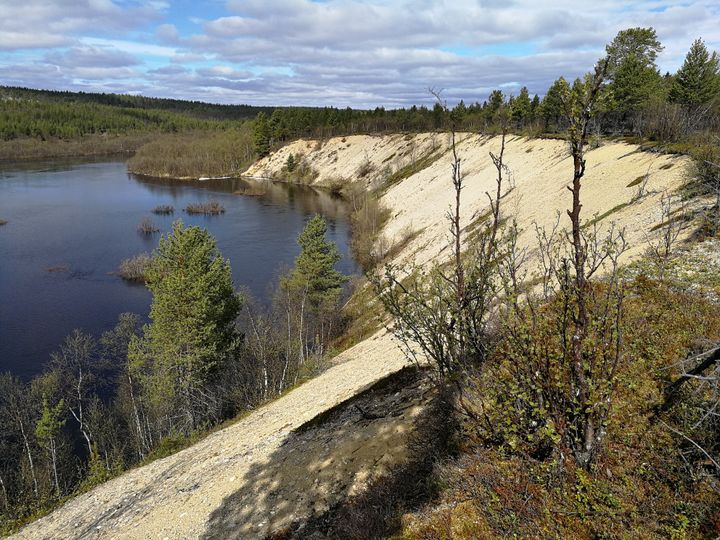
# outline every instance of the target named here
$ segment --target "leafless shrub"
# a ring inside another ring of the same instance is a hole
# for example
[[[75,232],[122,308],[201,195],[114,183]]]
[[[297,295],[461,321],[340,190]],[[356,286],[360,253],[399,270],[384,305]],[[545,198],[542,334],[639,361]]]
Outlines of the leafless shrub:
[[[170,205],[157,205],[152,211],[153,214],[160,215],[170,215],[174,213],[174,206]]]
[[[356,174],[358,178],[363,178],[369,175],[374,170],[374,166],[366,154],[363,161],[358,168]]]
[[[151,259],[150,255],[145,252],[134,257],[123,260],[119,265],[118,274],[122,279],[133,282],[145,282],[145,271]]]
[[[217,201],[209,201],[204,203],[198,203],[188,204],[185,209],[185,212],[192,215],[200,214],[207,215],[217,215],[222,214],[226,211],[223,205]]]
[[[657,268],[659,279],[663,280],[671,260],[675,246],[684,227],[684,220],[685,214],[683,205],[676,209],[673,208],[672,196],[665,191],[661,197],[661,221],[660,234],[656,239],[651,239],[646,235],[648,246],[648,255]]]
[[[159,232],[160,229],[155,226],[152,221],[149,217],[145,217],[137,226],[137,231],[142,234],[153,234]]]

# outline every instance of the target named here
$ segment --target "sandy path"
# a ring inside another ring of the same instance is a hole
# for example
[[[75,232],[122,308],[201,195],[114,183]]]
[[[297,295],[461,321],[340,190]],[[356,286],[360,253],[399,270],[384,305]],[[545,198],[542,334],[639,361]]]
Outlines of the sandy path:
[[[291,435],[294,430],[406,365],[404,358],[388,336],[381,333],[342,353],[338,359],[342,362],[279,399],[259,409],[232,426],[217,432],[189,448],[169,457],[131,471],[75,498],[51,514],[29,525],[12,538],[55,539],[61,538],[176,539],[209,536],[219,537],[256,538],[331,504],[348,492],[379,463],[400,452],[408,413],[348,430],[330,426],[310,441],[305,434]],[[282,452],[291,459],[278,459],[278,450],[284,445]],[[283,466],[282,482],[274,473]]]

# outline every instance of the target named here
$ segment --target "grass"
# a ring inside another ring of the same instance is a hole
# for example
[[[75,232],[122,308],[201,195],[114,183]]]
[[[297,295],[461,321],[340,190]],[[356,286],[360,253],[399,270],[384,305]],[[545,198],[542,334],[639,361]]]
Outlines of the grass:
[[[225,213],[225,207],[217,201],[210,201],[203,203],[196,203],[188,204],[185,209],[185,212],[191,215],[219,215]]]
[[[160,215],[170,215],[174,213],[174,206],[170,205],[157,205],[152,211],[153,214]]]
[[[125,259],[119,264],[118,274],[121,278],[127,281],[145,283],[145,271],[151,259],[150,255],[146,253],[141,254],[131,258]]]
[[[152,221],[149,217],[145,217],[137,226],[137,231],[142,234],[153,234],[159,232],[160,229],[156,227]]]
[[[235,191],[234,194],[239,195],[253,197],[259,197],[264,195],[267,193],[267,189],[263,186],[258,184],[258,185],[253,184]]]

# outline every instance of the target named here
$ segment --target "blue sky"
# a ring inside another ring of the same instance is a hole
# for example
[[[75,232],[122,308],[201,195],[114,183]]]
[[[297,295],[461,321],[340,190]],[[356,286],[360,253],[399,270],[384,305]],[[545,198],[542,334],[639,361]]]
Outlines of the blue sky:
[[[702,37],[710,49],[720,49],[720,5],[719,1],[595,0],[554,1],[540,0],[443,0],[391,1],[369,0],[213,0],[204,2],[155,0],[25,0],[21,2],[0,0],[0,84],[55,89],[128,93],[225,103],[370,107],[393,107],[433,102],[427,88],[442,89],[447,102],[483,100],[493,88],[502,88],[505,93],[517,93],[522,84],[541,95],[559,74],[571,79],[591,69],[604,47],[620,29],[635,26],[654,26],[665,48],[657,61],[662,72],[676,70],[694,38]]]

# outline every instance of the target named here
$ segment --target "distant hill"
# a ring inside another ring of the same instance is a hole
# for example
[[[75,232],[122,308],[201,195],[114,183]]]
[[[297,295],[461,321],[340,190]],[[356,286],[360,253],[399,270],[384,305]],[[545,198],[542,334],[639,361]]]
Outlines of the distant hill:
[[[95,104],[115,107],[136,109],[169,111],[194,116],[201,119],[224,120],[238,120],[254,118],[260,111],[270,115],[275,108],[254,106],[244,104],[236,105],[228,105],[173,99],[157,98],[133,95],[108,93],[91,93],[32,89],[28,88],[0,86],[0,99],[7,100],[8,98],[53,103]]]

